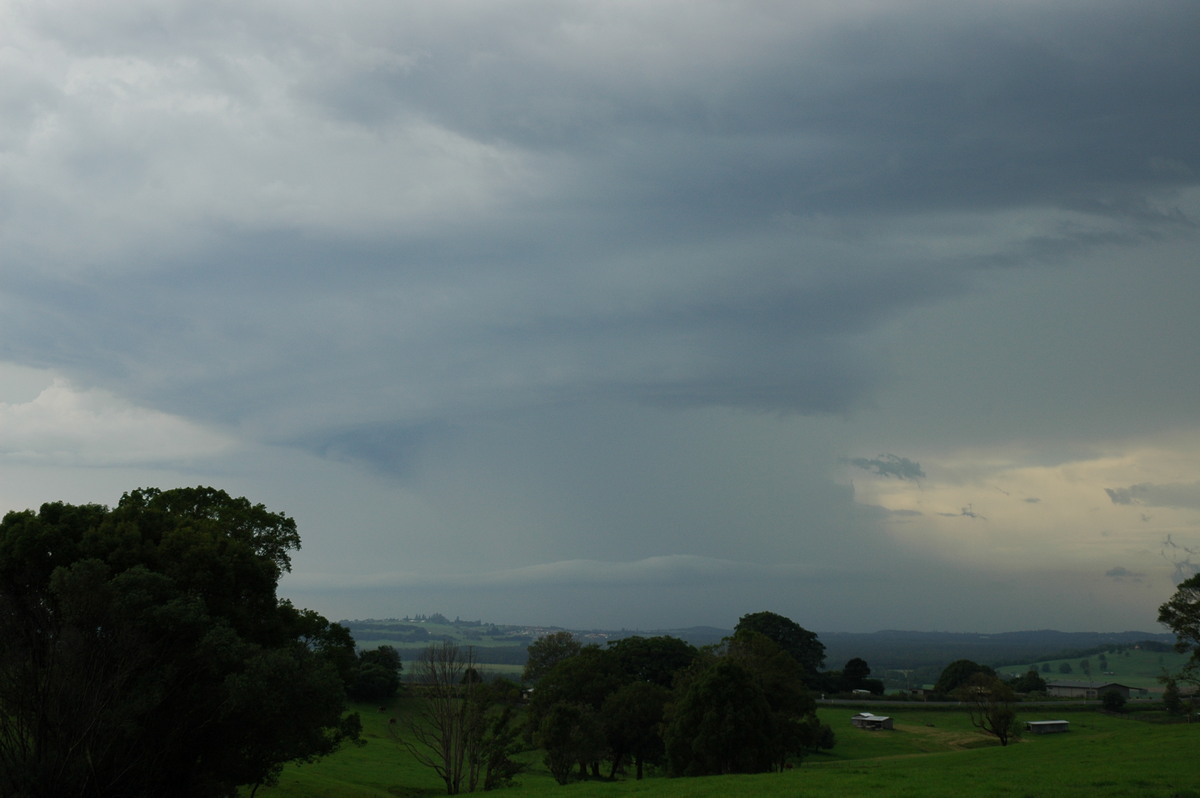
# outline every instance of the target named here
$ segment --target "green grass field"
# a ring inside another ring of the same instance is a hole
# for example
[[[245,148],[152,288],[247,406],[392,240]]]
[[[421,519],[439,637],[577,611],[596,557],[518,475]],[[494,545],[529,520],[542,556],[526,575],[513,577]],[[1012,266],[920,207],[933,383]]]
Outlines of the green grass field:
[[[965,713],[954,709],[886,708],[896,721],[896,730],[872,732],[852,728],[848,720],[860,707],[822,707],[821,718],[834,727],[839,742],[831,752],[809,757],[800,767],[778,774],[681,779],[652,776],[642,781],[555,783],[543,766],[539,752],[528,752],[531,770],[520,777],[518,786],[499,793],[513,798],[560,797],[689,796],[910,796],[958,798],[968,796],[1144,796],[1148,798],[1200,798],[1200,769],[1193,758],[1200,745],[1200,724],[1161,723],[1162,713],[1140,713],[1132,717],[1112,716],[1093,711],[1031,708],[1020,713],[1021,720],[1064,718],[1071,722],[1070,733],[1028,736],[1004,748],[972,728]],[[441,795],[445,789],[432,771],[419,766],[394,739],[390,718],[404,709],[400,701],[381,714],[376,707],[360,706],[367,745],[344,750],[318,763],[287,767],[278,787],[259,789],[259,798],[397,798]]]
[[[1117,682],[1133,687],[1146,689],[1156,693],[1161,691],[1162,686],[1157,678],[1165,671],[1178,672],[1188,659],[1188,655],[1172,652],[1160,652],[1137,650],[1130,650],[1123,652],[1107,652],[1106,657],[1107,667],[1101,669],[1097,655],[1087,656],[1092,668],[1090,677],[1084,674],[1080,664],[1081,657],[1050,660],[1033,664],[1041,677],[1047,681],[1061,680],[1080,681]],[[1004,666],[996,669],[1003,676],[1020,675],[1027,671],[1029,666]],[[1072,673],[1062,674],[1058,668],[1065,663],[1071,665]],[[1044,663],[1050,666],[1049,672],[1042,672],[1041,667]]]

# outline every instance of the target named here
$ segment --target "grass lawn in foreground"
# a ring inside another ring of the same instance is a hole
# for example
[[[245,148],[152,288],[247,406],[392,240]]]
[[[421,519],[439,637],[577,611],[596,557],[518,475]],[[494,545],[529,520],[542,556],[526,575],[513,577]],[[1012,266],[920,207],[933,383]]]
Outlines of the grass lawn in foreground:
[[[1063,718],[1071,722],[1070,733],[1028,736],[1004,748],[972,728],[964,711],[891,708],[877,710],[895,718],[896,730],[872,732],[851,727],[848,719],[860,708],[840,706],[821,708],[822,719],[833,726],[839,742],[833,751],[808,757],[800,767],[777,774],[679,779],[657,776],[638,781],[555,783],[546,771],[540,752],[528,752],[532,771],[519,777],[519,786],[496,793],[511,798],[622,798],[626,796],[702,797],[751,796],[908,796],[925,798],[1079,796],[1141,796],[1145,798],[1200,798],[1200,767],[1194,754],[1200,750],[1200,724],[1160,724],[1091,711],[1027,710],[1019,715],[1024,720]],[[346,749],[320,762],[286,768],[279,787],[259,789],[258,798],[400,798],[444,794],[444,787],[432,770],[419,766],[391,736],[389,719],[403,707],[400,702],[382,714],[377,707],[360,707],[367,746]]]

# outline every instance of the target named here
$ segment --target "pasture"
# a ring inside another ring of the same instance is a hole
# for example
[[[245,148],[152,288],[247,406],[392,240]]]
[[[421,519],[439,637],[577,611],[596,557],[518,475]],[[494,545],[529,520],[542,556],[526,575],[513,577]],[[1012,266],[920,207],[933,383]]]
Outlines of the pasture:
[[[808,757],[798,768],[777,774],[678,779],[654,775],[642,781],[555,783],[542,764],[540,752],[526,753],[532,769],[518,778],[519,786],[499,792],[511,798],[618,798],[647,795],[677,797],[776,796],[910,796],[958,798],[964,795],[1013,796],[1143,796],[1147,798],[1200,798],[1200,768],[1193,757],[1200,746],[1200,724],[1146,722],[1166,719],[1158,713],[1141,712],[1135,717],[1112,716],[1090,710],[1032,707],[1019,712],[1022,720],[1065,718],[1071,722],[1070,733],[1028,736],[1004,748],[972,728],[964,712],[951,708],[874,707],[874,711],[895,717],[896,730],[871,732],[850,727],[849,718],[861,708],[841,705],[822,707],[821,718],[832,725],[839,739],[833,751]],[[287,767],[278,787],[258,789],[258,798],[417,798],[445,794],[433,771],[420,767],[396,741],[390,720],[405,709],[400,700],[380,714],[377,707],[360,706],[366,743],[316,763]]]
[[[1189,655],[1170,651],[1157,651],[1134,649],[1107,652],[1103,661],[1108,667],[1102,667],[1098,654],[1040,661],[1032,665],[1046,681],[1077,681],[1116,682],[1132,687],[1145,689],[1152,693],[1160,693],[1162,688],[1159,677],[1166,672],[1177,673],[1188,660]],[[1031,666],[1003,666],[995,669],[1005,677],[1023,675]],[[1080,663],[1087,659],[1091,667],[1090,676],[1084,672]],[[1063,665],[1070,666],[1071,671],[1067,673],[1060,672]],[[1049,666],[1048,670],[1043,670],[1043,665]]]

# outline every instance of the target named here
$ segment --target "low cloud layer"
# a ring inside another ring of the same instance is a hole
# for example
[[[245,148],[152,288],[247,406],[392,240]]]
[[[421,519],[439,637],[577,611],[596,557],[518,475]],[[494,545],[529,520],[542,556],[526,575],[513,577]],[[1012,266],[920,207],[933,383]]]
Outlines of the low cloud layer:
[[[904,479],[918,480],[926,476],[919,464],[905,458],[890,454],[882,454],[877,458],[872,459],[862,458],[853,458],[849,460],[850,464],[878,475],[894,477]]]
[[[1120,488],[1106,488],[1105,491],[1114,505],[1135,505],[1180,508],[1200,509],[1200,482],[1161,484],[1142,483]]]

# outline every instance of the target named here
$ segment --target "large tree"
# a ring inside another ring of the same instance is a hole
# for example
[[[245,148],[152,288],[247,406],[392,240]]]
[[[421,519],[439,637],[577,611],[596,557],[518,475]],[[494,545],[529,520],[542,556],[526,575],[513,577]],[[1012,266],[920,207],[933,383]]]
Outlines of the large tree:
[[[775,726],[773,712],[765,692],[752,673],[736,661],[721,658],[680,686],[680,693],[671,710],[664,734],[666,754],[671,774],[679,776],[694,776],[765,772],[773,769],[775,762]]]
[[[975,674],[983,674],[990,677],[996,677],[995,671],[991,667],[977,663],[971,660],[961,659],[951,663],[944,668],[935,685],[934,690],[937,694],[948,695],[967,683]]]
[[[954,691],[954,696],[966,705],[973,725],[982,731],[996,737],[1004,747],[1017,735],[1018,728],[1015,707],[1015,696],[1011,687],[994,675],[982,672],[976,672]]]
[[[1159,608],[1158,621],[1168,627],[1176,636],[1175,650],[1184,653],[1190,653],[1190,658],[1176,679],[1195,684],[1200,682],[1200,573],[1178,584],[1176,593]]]
[[[790,759],[802,757],[806,751],[818,749],[825,730],[816,715],[816,703],[805,683],[805,673],[799,662],[768,637],[754,632],[741,631],[725,642],[725,659],[738,663],[750,673],[766,697],[772,714],[771,761],[776,768],[783,769]]]
[[[811,749],[832,746],[832,732],[816,718],[816,705],[804,682],[804,669],[798,661],[766,635],[744,629],[708,651],[677,677],[673,700],[668,710],[664,734],[669,770],[675,775],[708,775],[781,769]]]
[[[695,647],[683,640],[672,636],[662,636],[648,637],[632,636],[609,642],[607,651],[615,661],[617,668],[626,682],[648,682],[668,688],[672,686],[675,674],[687,667],[695,660],[699,653]]]
[[[824,664],[825,648],[816,634],[802,627],[794,621],[776,613],[764,611],[743,615],[735,627],[735,634],[743,632],[756,632],[769,638],[798,662],[804,670],[806,680],[814,680]]]
[[[610,758],[613,774],[631,757],[640,775],[646,763],[660,760],[662,747],[660,729],[664,708],[676,673],[690,665],[699,653],[692,645],[670,635],[646,638],[635,636],[611,642],[606,649],[591,644],[577,649],[574,654],[560,659],[539,677],[529,708],[530,727],[540,744],[547,749],[556,778],[570,779],[573,768],[565,765],[562,758],[574,752],[591,758],[578,762],[580,775],[600,776],[600,759]],[[587,745],[575,746],[563,737],[571,728],[588,737]],[[600,745],[595,744],[597,728],[601,731]]]
[[[631,758],[635,766],[636,779],[640,780],[644,777],[645,764],[661,762],[665,752],[661,734],[661,727],[664,720],[666,707],[671,698],[671,691],[666,687],[650,681],[634,681],[626,684],[607,697],[601,712],[601,722],[605,732],[612,769],[610,776],[614,777],[627,758]]]
[[[142,489],[125,494],[116,507],[46,503],[40,510],[8,513],[0,526],[0,794],[30,796],[227,796],[239,785],[269,784],[286,761],[308,760],[333,751],[343,740],[357,738],[357,715],[344,718],[345,686],[355,662],[353,641],[346,629],[278,598],[275,589],[300,542],[293,519],[218,490],[202,487],[172,490]]]
[[[420,696],[416,711],[407,719],[407,735],[401,741],[419,763],[433,769],[444,782],[448,794],[453,795],[464,791],[473,793],[479,777],[478,759],[472,750],[478,747],[477,718],[473,710],[475,693],[480,680],[465,678],[474,668],[474,653],[471,647],[461,648],[450,640],[426,647],[413,665],[413,676]]]
[[[442,780],[449,795],[504,786],[524,768],[510,756],[515,753],[518,730],[515,714],[521,698],[517,684],[504,680],[485,682],[476,669],[473,647],[461,647],[448,640],[426,647],[412,665],[415,693],[414,709],[405,721],[406,734],[399,740],[420,764],[432,768]]]
[[[586,766],[603,758],[607,750],[605,736],[598,712],[591,707],[583,704],[561,701],[553,704],[540,717],[537,733],[539,744],[546,752],[545,763],[549,771],[559,784],[567,784],[570,780],[572,771],[578,765],[581,777],[586,776]]]
[[[576,655],[559,661],[539,680],[530,700],[528,721],[542,747],[555,750],[555,756],[563,756],[574,750],[588,754],[591,758],[579,763],[581,773],[585,773],[589,765],[593,776],[600,776],[600,762],[606,752],[603,746],[588,745],[576,747],[562,745],[562,736],[568,728],[586,729],[590,738],[599,726],[600,711],[607,697],[621,687],[627,680],[621,672],[614,652],[595,645],[584,646]],[[557,709],[563,705],[586,709],[582,713]],[[551,723],[546,722],[547,717],[554,717]]]
[[[583,646],[570,631],[560,630],[540,637],[527,647],[527,659],[522,678],[527,682],[536,682],[560,662],[578,654]]]
[[[382,645],[375,649],[360,651],[357,658],[357,664],[348,688],[349,697],[357,701],[374,701],[390,699],[396,694],[399,688],[402,663],[400,654],[392,645]]]

